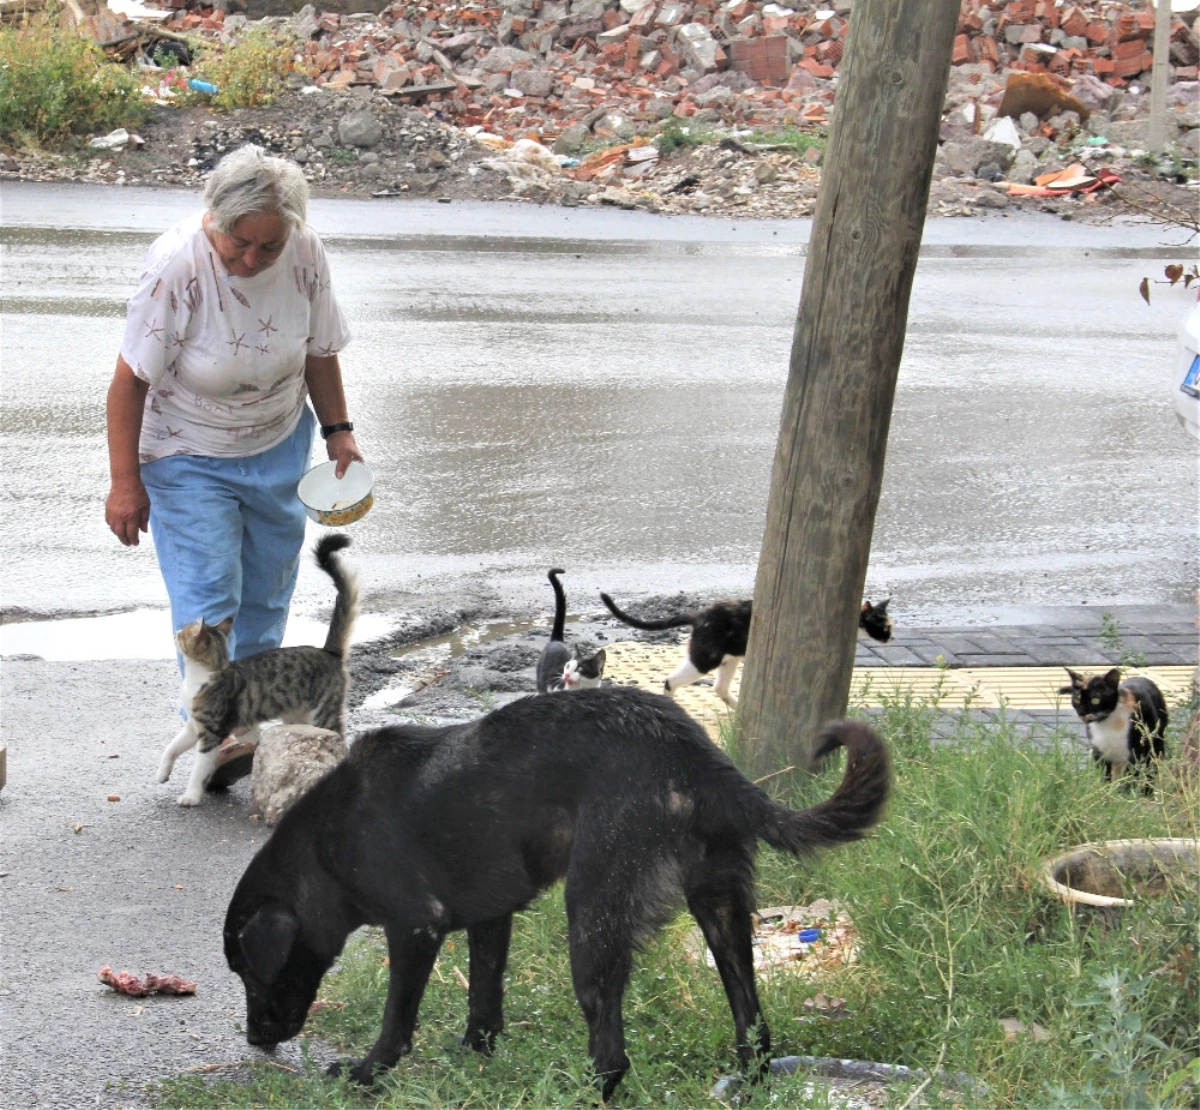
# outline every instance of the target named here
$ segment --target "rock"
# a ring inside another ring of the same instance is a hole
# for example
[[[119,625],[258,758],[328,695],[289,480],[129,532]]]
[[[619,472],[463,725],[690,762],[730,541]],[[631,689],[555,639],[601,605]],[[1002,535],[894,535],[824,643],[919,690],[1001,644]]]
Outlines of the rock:
[[[996,209],[1003,209],[1008,207],[1010,202],[1007,194],[994,188],[985,186],[980,188],[971,200],[978,208]]]
[[[1195,99],[1176,108],[1171,112],[1170,117],[1177,126],[1182,129],[1194,129],[1200,127],[1200,99]]]
[[[603,18],[607,5],[604,0],[572,0],[570,8],[570,18],[572,22],[599,20]]]
[[[364,148],[369,148],[378,144],[382,138],[383,132],[382,125],[371,110],[359,110],[343,116],[338,124],[338,135],[342,146]]]
[[[1180,152],[1193,160],[1200,160],[1200,129],[1192,129],[1183,133],[1178,141],[1177,146]]]
[[[946,165],[948,172],[960,177],[975,177],[978,166],[990,162],[995,162],[1005,169],[1014,161],[1016,151],[1006,143],[992,142],[979,138],[959,142],[950,142],[943,145],[940,155]]]
[[[778,170],[774,165],[768,162],[759,162],[754,169],[754,176],[756,181],[760,184],[767,184],[775,181],[778,176]]]
[[[1076,78],[1072,87],[1072,92],[1075,99],[1091,111],[1096,110],[1111,111],[1121,96],[1117,89],[1091,74],[1083,74]]]
[[[554,87],[555,77],[554,73],[547,69],[526,69],[513,72],[510,77],[509,85],[521,91],[524,95],[545,98],[550,96]]]
[[[702,73],[708,73],[721,67],[726,61],[725,53],[705,26],[699,23],[687,23],[680,26],[676,33],[676,42],[686,59]]]
[[[1037,172],[1037,158],[1031,151],[1024,149],[1017,153],[1013,163],[1008,172],[1007,176],[1010,181],[1022,184],[1031,184],[1034,176]]]
[[[287,809],[339,763],[349,751],[342,738],[332,731],[299,724],[273,726],[262,730],[261,738],[254,756],[251,780],[252,811],[261,814],[266,824],[272,827]]]
[[[589,129],[581,124],[575,124],[565,128],[555,141],[552,148],[553,152],[557,154],[574,155],[581,152],[590,135]]]
[[[512,70],[521,65],[526,65],[537,60],[535,55],[520,49],[508,46],[498,46],[489,51],[480,61],[479,66],[486,73],[498,73],[508,70]]]

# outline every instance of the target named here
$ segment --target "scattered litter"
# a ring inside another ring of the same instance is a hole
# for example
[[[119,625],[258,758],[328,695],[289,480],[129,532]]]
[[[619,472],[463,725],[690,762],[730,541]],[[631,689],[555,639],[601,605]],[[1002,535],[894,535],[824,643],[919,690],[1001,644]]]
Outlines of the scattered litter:
[[[104,965],[97,975],[100,981],[119,993],[134,997],[140,997],[155,993],[182,995],[191,995],[196,993],[196,984],[175,975],[162,976],[150,973],[140,978],[127,971],[113,972],[109,965]]]
[[[1031,185],[1007,183],[1009,195],[1051,197],[1069,195],[1073,193],[1090,194],[1101,188],[1121,183],[1122,178],[1111,170],[1103,167],[1091,174],[1082,164],[1075,164],[1064,169],[1037,176]]]
[[[776,969],[811,977],[825,971],[836,970],[856,961],[859,948],[858,934],[848,915],[836,902],[822,899],[805,906],[787,906],[762,909],[755,915],[752,941],[755,970],[762,975]],[[706,965],[715,969],[715,961],[697,927],[691,930],[691,949],[696,956],[702,952]]]
[[[187,82],[187,86],[194,91],[204,94],[211,95],[215,95],[219,90],[217,85],[197,78],[190,78]]]
[[[125,128],[118,128],[103,136],[96,136],[90,140],[88,147],[98,149],[117,150],[122,148],[129,143],[131,136]]]

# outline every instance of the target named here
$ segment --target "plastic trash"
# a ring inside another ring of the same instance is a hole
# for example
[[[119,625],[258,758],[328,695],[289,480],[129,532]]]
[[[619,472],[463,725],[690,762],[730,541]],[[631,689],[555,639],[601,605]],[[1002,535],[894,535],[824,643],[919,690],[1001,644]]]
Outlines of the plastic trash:
[[[187,83],[189,88],[194,91],[210,95],[216,94],[219,90],[215,84],[195,78],[190,78]]]
[[[822,930],[819,928],[806,928],[798,931],[796,935],[797,939],[800,943],[812,943],[820,939]]]
[[[106,135],[92,138],[89,143],[89,147],[99,149],[116,150],[121,148],[130,142],[130,136],[127,130],[123,128],[119,128]]]

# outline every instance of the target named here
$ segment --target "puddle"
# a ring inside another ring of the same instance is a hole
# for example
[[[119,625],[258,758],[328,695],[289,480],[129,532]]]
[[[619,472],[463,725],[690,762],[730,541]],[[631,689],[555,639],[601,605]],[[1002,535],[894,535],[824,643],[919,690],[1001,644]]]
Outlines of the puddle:
[[[402,680],[390,684],[364,700],[361,707],[368,710],[384,709],[394,705],[435,679],[446,664],[478,646],[514,635],[523,635],[545,628],[545,621],[531,622],[486,622],[479,625],[464,625],[442,636],[430,638],[395,650],[391,653],[393,658],[403,660],[412,667],[412,672]]]
[[[170,659],[174,657],[169,611],[162,609],[139,609],[131,612],[94,617],[0,624],[0,656],[33,655],[48,661],[86,661],[124,659]],[[284,646],[323,644],[328,622],[301,616],[291,616],[283,642]],[[355,625],[351,643],[362,643],[384,636],[392,630],[393,622],[384,615],[360,614]]]

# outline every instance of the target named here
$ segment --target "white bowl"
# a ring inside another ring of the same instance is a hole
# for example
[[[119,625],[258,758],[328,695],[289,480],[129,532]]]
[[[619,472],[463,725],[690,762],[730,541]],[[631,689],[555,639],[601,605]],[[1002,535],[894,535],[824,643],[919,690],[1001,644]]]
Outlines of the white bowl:
[[[351,462],[340,480],[335,477],[336,462],[330,461],[313,467],[300,480],[297,491],[309,517],[320,524],[333,527],[342,526],[357,520],[366,514],[373,504],[373,474],[368,466],[358,461]]]

